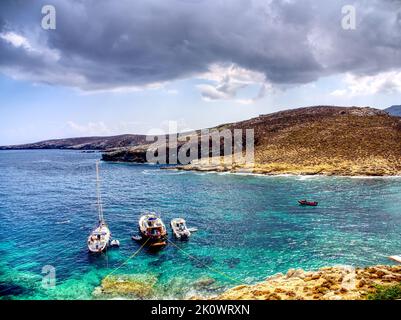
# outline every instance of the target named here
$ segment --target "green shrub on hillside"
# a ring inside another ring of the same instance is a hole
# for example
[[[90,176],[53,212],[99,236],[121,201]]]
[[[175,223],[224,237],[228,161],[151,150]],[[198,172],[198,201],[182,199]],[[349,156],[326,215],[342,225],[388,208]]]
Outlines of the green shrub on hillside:
[[[400,284],[389,286],[377,286],[377,290],[376,292],[369,295],[368,298],[370,300],[394,300],[401,299],[401,282]]]

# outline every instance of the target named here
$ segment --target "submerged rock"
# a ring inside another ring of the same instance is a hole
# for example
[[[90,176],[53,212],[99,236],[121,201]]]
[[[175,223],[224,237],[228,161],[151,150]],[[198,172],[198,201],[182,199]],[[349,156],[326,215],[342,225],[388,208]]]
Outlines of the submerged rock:
[[[0,289],[1,295],[3,298],[7,298],[8,296],[13,297],[23,295],[27,295],[29,294],[33,291],[20,285],[14,283],[10,283],[0,282]]]
[[[201,278],[193,283],[193,287],[196,289],[204,289],[211,286],[211,285],[215,283],[215,279],[208,277],[203,277],[205,278]]]
[[[215,260],[210,256],[195,256],[194,255],[195,259],[190,259],[190,263],[195,267],[200,268],[206,268],[210,266],[215,263]]]
[[[228,265],[229,268],[235,268],[240,262],[241,261],[240,258],[228,258],[223,261]]]
[[[139,274],[137,275],[124,275],[110,276],[103,279],[101,283],[101,286],[94,291],[94,295],[108,295],[112,297],[121,296],[130,296],[134,298],[141,299],[150,298],[154,293],[154,287],[158,280],[156,276],[152,275],[145,275]]]

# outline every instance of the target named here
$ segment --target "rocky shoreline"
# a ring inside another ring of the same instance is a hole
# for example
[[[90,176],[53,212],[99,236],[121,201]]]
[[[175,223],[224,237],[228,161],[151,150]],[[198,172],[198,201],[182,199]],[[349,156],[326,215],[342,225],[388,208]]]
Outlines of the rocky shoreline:
[[[376,178],[385,177],[401,177],[401,171],[394,171],[396,172],[378,174],[377,172],[372,171],[354,172],[346,170],[342,171],[337,169],[330,171],[315,171],[303,170],[303,169],[295,171],[267,170],[256,170],[252,171],[238,170],[226,170],[222,169],[196,168],[190,166],[186,167],[176,166],[178,167],[167,167],[162,169],[168,170],[191,171],[197,172],[220,173],[245,174],[255,175],[274,176],[323,176],[352,177],[378,177]]]
[[[242,131],[242,151],[246,148],[246,130],[253,129],[253,147],[254,163],[252,167],[226,161],[222,161],[234,154],[234,149],[226,153],[226,138],[219,136],[215,142],[210,135],[202,130],[191,132],[171,146],[166,142],[177,139],[162,134],[153,144],[153,137],[142,135],[124,135],[108,137],[91,137],[51,140],[25,145],[0,147],[0,150],[36,149],[102,150],[102,160],[111,162],[144,163],[155,161],[164,164],[177,165],[173,169],[209,172],[229,172],[236,173],[247,172],[255,174],[278,175],[288,174],[295,175],[375,176],[401,176],[401,117],[391,115],[385,111],[367,107],[314,106],[315,107],[300,108],[262,115],[248,120],[220,125],[205,131],[226,132],[232,133],[236,130]],[[211,151],[214,142],[219,152]],[[176,155],[185,153],[184,161]],[[147,154],[156,156],[149,161]],[[205,144],[201,141],[210,141],[203,151]],[[218,159],[217,164],[208,162]],[[159,154],[164,156],[159,159]]]
[[[396,289],[397,294],[394,298],[401,299],[401,266],[389,266],[380,265],[362,268],[353,268],[349,266],[343,266],[325,267],[315,271],[305,271],[301,269],[291,269],[285,274],[280,273],[269,277],[264,281],[251,285],[240,285],[226,290],[219,294],[205,296],[193,295],[187,296],[183,299],[196,300],[318,300],[355,300],[380,299],[378,292]],[[113,275],[103,279],[100,286],[95,289],[93,296],[97,299],[156,299],[170,297],[173,289],[170,285],[159,288],[158,280],[155,275]],[[216,289],[216,283],[214,279],[209,277],[193,283],[193,288],[205,290],[211,292]],[[182,294],[182,292],[175,292],[175,294]]]
[[[198,150],[198,154],[194,154],[190,162],[179,163],[173,169],[209,172],[230,172],[234,173],[247,172],[256,174],[277,175],[287,174],[298,175],[372,176],[396,176],[401,175],[401,118],[392,116],[381,110],[371,108],[318,106],[290,110],[264,115],[244,121],[224,125],[213,128],[218,131],[225,130],[231,131],[241,129],[243,133],[250,128],[254,130],[254,165],[247,167],[240,163],[236,163],[226,158],[241,159],[230,154],[225,154],[225,139],[220,139],[220,153],[209,152],[209,157],[207,151],[199,153],[201,137],[201,133],[194,134],[194,149]],[[108,161],[131,162],[147,163],[146,152],[149,146],[141,145],[133,147],[114,150],[103,154],[103,160]],[[167,157],[165,162],[171,165],[177,164],[177,160],[174,156],[171,163]],[[185,144],[181,142],[177,147],[177,152]],[[152,145],[155,150],[159,151],[157,145]]]
[[[278,274],[268,278],[263,282],[253,285],[241,285],[228,290],[222,294],[214,298],[218,300],[359,300],[372,299],[378,291],[397,285],[401,285],[401,266],[375,266],[355,269],[348,267],[339,267],[328,267],[322,268],[317,271],[305,271],[301,269],[291,269],[285,274]]]
[[[345,161],[339,161],[335,164],[313,165],[299,165],[280,163],[256,164],[253,166],[230,165],[224,164],[224,159],[217,162],[218,163],[208,160],[194,160],[191,164],[166,167],[162,169],[203,172],[228,173],[242,173],[277,176],[278,175],[287,175],[306,176],[310,175],[333,176],[367,176],[372,177],[401,176],[401,170],[393,166],[385,159],[376,159],[370,163],[366,161],[362,161],[358,163],[352,163]]]

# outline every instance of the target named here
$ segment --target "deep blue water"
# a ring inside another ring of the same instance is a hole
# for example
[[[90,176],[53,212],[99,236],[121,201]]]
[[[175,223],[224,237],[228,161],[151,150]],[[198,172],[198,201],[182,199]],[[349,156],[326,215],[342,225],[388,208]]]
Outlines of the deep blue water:
[[[157,166],[132,164],[101,163],[102,193],[106,219],[114,237],[120,240],[122,246],[98,257],[87,254],[86,239],[96,220],[95,162],[101,154],[59,150],[39,151],[0,151],[0,297],[9,299],[93,299],[92,293],[106,275],[120,267],[115,273],[157,277],[154,298],[182,298],[195,294],[213,294],[239,283],[254,283],[278,272],[285,272],[291,268],[315,269],[323,266],[341,264],[360,266],[376,264],[390,264],[387,256],[401,253],[401,178],[278,177],[186,172],[162,170]],[[199,229],[188,242],[173,242],[196,259],[191,258],[171,244],[159,252],[142,251],[134,258],[121,266],[140,246],[129,238],[136,228],[139,215],[147,211],[158,211],[166,224],[174,217],[185,217],[188,225]],[[50,290],[42,287],[42,268],[46,265],[54,266],[56,271],[56,287]],[[319,201],[319,207],[298,207],[297,199],[307,198]],[[209,286],[200,286],[197,281],[211,278],[216,281]]]

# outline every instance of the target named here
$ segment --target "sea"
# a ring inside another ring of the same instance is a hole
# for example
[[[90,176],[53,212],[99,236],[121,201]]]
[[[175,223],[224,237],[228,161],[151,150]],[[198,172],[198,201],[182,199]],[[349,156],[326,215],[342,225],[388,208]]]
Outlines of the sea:
[[[120,241],[120,248],[111,248],[105,253],[98,255],[89,254],[86,245],[88,235],[97,222],[95,162],[101,158],[101,154],[67,150],[14,150],[0,152],[0,299],[59,299],[63,300],[90,299],[184,299],[192,297],[211,297],[239,284],[253,284],[277,273],[285,273],[290,269],[315,270],[321,267],[341,265],[356,267],[392,263],[387,256],[401,254],[401,177],[264,176],[260,175],[197,172],[166,170],[157,165],[100,162],[101,190],[105,218],[111,230],[113,238]],[[169,232],[169,243],[163,248],[157,251],[144,248],[130,237],[138,232],[138,218],[146,212],[155,212],[160,215]],[[152,289],[145,295],[102,294],[99,288],[103,280],[111,275],[117,278],[139,279],[146,287],[148,278]],[[185,218],[188,227],[197,228],[188,241],[174,240],[170,227],[170,220],[177,217]],[[319,201],[318,207],[302,207],[296,202],[301,199]]]

